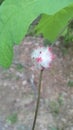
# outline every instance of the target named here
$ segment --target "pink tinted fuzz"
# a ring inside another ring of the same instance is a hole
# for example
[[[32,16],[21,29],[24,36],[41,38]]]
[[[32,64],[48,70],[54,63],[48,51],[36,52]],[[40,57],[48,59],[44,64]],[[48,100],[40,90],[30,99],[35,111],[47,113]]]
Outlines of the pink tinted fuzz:
[[[34,60],[36,63],[39,69],[40,68],[43,69],[41,68],[47,69],[45,68],[50,68],[52,62],[55,58],[55,56],[52,51],[52,48],[50,47],[44,47],[40,46],[42,47],[39,46],[38,48],[33,51],[31,57],[35,59]]]

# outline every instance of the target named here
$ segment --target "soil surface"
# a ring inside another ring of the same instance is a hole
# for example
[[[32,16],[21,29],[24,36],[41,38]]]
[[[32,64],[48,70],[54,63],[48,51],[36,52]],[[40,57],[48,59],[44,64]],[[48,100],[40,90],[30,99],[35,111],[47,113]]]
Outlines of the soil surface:
[[[10,68],[7,70],[0,68],[0,130],[31,130],[33,122],[34,115],[37,97],[38,83],[40,71],[34,66],[33,67],[33,63],[31,59],[31,53],[33,49],[40,45],[43,45],[43,38],[27,37],[23,41],[19,46],[15,46],[14,51],[14,57],[13,62]],[[43,76],[41,94],[40,104],[38,116],[36,125],[35,130],[73,130],[73,47],[68,48],[66,54],[63,54],[63,52],[60,46],[61,45],[53,45],[53,50],[56,55],[56,57],[52,64],[51,68],[47,70],[44,71]]]

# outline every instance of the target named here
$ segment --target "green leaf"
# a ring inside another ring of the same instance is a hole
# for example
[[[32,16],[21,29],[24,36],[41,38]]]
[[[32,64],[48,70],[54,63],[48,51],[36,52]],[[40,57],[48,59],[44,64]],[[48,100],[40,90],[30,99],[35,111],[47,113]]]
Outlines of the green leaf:
[[[1,5],[4,0],[0,0],[0,5]]]
[[[64,30],[65,26],[67,26],[69,21],[72,19],[73,19],[73,3],[72,5],[63,9],[57,13],[53,15],[50,16],[49,14],[49,16],[44,14],[41,19],[37,27],[36,28],[37,34],[42,33],[45,38],[49,39],[49,41],[53,42],[57,39],[60,34],[61,36],[61,32]]]
[[[4,67],[9,67],[12,61],[13,55],[13,48],[14,44],[19,44],[24,37],[27,32],[29,26],[33,21],[35,19],[41,14],[43,14],[43,13],[48,15],[52,15],[56,13],[62,9],[68,6],[72,3],[73,3],[73,0],[50,0],[52,1],[48,0],[43,1],[41,0],[6,0],[1,4],[0,9],[0,65]]]

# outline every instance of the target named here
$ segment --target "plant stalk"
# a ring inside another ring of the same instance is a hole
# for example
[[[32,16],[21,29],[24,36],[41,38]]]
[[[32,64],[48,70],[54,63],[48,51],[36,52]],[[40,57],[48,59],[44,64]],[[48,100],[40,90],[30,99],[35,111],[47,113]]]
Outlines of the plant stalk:
[[[33,123],[32,130],[34,130],[35,129],[36,121],[38,113],[39,106],[40,100],[40,96],[41,86],[41,82],[42,80],[43,68],[40,72],[39,82],[38,91],[38,96],[36,106],[35,114]]]

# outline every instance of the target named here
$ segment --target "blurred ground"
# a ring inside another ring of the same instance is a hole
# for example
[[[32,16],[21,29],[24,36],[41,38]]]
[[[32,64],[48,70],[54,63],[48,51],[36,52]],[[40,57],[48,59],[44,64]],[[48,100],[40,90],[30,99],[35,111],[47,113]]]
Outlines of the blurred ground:
[[[41,38],[30,37],[26,37],[24,41],[18,46],[17,45],[14,49],[14,58],[13,63],[9,69],[7,70],[0,68],[0,130],[31,130],[32,125],[33,121],[35,108],[37,96],[37,90],[39,74],[39,70],[37,68],[33,67],[33,63],[31,60],[31,53],[33,49],[39,45],[43,45],[43,39]],[[55,128],[59,128],[57,130],[73,130],[73,49],[72,47],[68,48],[68,52],[64,55],[59,45],[54,45],[53,50],[56,54],[57,55],[55,60],[52,65],[50,70],[45,70],[43,74],[42,86],[41,93],[41,97],[40,104],[39,113],[35,130],[56,130]]]

